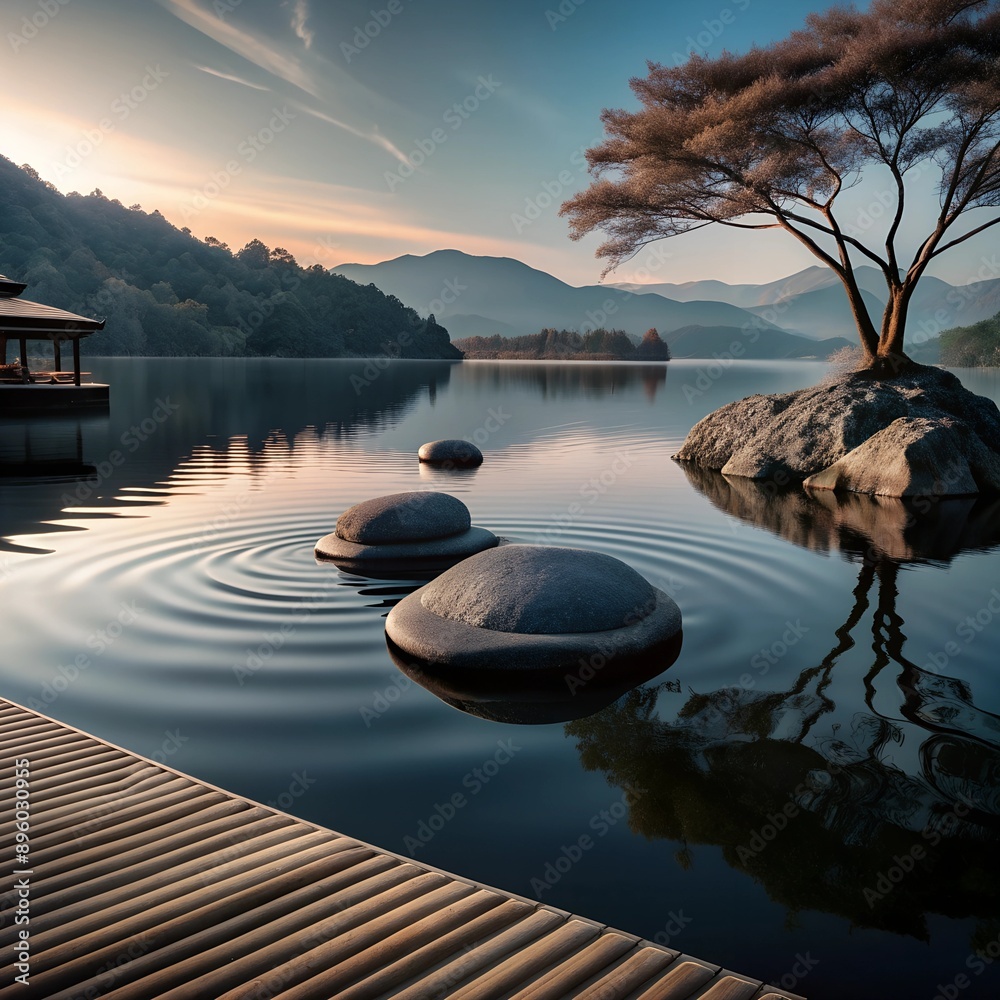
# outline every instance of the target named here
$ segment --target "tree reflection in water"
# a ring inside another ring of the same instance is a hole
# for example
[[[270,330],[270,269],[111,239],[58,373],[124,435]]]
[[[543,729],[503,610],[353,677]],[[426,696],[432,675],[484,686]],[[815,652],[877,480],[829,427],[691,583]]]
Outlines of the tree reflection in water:
[[[646,837],[720,846],[727,863],[750,874],[791,911],[818,909],[844,916],[854,923],[928,938],[928,914],[979,918],[975,940],[993,940],[1000,929],[1000,874],[994,861],[1000,832],[1000,718],[977,707],[969,682],[919,667],[905,655],[904,621],[897,610],[901,566],[918,562],[946,563],[962,552],[1000,545],[1000,502],[981,499],[905,501],[792,490],[778,494],[756,483],[684,466],[693,484],[722,510],[810,549],[839,552],[859,566],[852,606],[823,661],[802,671],[789,690],[768,692],[737,686],[689,696],[670,722],[658,710],[664,684],[635,689],[594,716],[566,724],[587,769],[603,771],[613,784],[650,790],[631,805],[630,825]],[[837,663],[860,639],[859,628],[870,611],[873,661],[864,678],[864,709],[842,724],[831,717],[836,707],[829,693]],[[878,707],[878,688],[894,668],[899,697],[893,699],[896,720]],[[910,767],[899,764],[915,731],[920,741]],[[679,863],[690,864],[690,853],[680,852]]]

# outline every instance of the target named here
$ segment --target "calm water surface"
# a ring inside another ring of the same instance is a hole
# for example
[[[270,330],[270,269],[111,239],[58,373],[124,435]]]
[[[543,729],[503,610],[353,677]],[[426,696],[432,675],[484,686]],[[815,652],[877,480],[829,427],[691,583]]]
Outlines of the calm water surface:
[[[668,366],[399,362],[381,372],[360,362],[113,360],[88,364],[112,389],[111,416],[6,422],[0,428],[0,616],[0,693],[193,775],[391,850],[594,918],[816,998],[933,997],[964,974],[963,1000],[1000,995],[1000,869],[995,858],[1000,829],[1000,558],[1000,505],[959,501],[921,505],[770,494],[753,484],[687,472],[669,459],[695,421],[726,400],[809,385],[825,372],[823,364],[746,362],[721,370],[693,360]],[[363,580],[314,561],[313,546],[346,507],[365,498],[410,489],[444,489],[462,498],[478,523],[514,540],[586,547],[619,557],[675,598],[684,615],[683,649],[670,669],[586,717],[540,725],[490,721],[455,709],[406,679],[391,662],[383,638],[384,615],[415,583]],[[488,460],[472,474],[436,473],[419,467],[414,454],[423,440],[456,436],[480,441]],[[1000,400],[994,375],[962,372],[968,387]]]

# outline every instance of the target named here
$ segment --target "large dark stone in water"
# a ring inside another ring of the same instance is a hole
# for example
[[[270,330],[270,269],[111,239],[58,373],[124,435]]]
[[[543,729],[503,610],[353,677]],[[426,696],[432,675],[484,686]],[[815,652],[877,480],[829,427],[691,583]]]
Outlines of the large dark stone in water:
[[[542,683],[536,675],[544,674],[571,694],[585,685],[606,683],[648,668],[648,657],[660,655],[664,663],[672,639],[671,663],[681,625],[681,614],[673,600],[617,559],[590,551],[541,546],[507,545],[467,558],[393,607],[386,620],[386,635],[402,652],[438,676],[454,678],[465,691],[474,675],[492,684],[500,673],[516,690],[518,685]]]
[[[968,391],[952,373],[935,368],[917,366],[893,377],[877,378],[863,371],[833,377],[816,386],[787,394],[757,395],[729,404],[708,415],[693,428],[675,458],[734,475],[781,484],[806,479],[808,486],[849,490],[887,496],[924,495],[963,495],[978,492],[1000,492],[1000,411],[992,401]]]
[[[459,499],[444,493],[415,491],[382,496],[354,505],[338,518],[335,531],[316,542],[315,553],[318,558],[331,560],[342,570],[370,576],[432,575],[450,567],[462,559],[498,544],[498,537],[485,529],[472,526],[468,509]]]
[[[656,604],[655,589],[635,570],[611,556],[581,549],[522,545],[509,545],[484,553],[473,562],[458,567],[424,587],[420,598],[423,607],[441,617],[498,632],[536,634],[596,632],[622,628],[645,617]]]
[[[354,543],[371,545],[443,538],[466,531],[471,525],[471,516],[465,504],[448,493],[413,491],[382,496],[356,504],[343,513],[337,520],[335,532],[338,537]]]

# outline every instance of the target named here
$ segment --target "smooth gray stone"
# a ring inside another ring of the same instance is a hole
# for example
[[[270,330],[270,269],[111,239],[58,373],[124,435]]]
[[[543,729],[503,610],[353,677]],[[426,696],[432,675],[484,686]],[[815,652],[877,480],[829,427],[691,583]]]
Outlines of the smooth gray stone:
[[[483,462],[483,455],[480,449],[473,443],[459,439],[442,439],[422,444],[418,451],[418,459],[423,462],[435,464],[452,464],[456,466],[467,466],[478,465]]]
[[[608,555],[582,549],[531,545],[507,545],[466,563],[428,585],[421,594],[421,605],[439,616],[482,628],[508,633],[549,634],[604,631],[620,628],[645,616],[655,603],[654,588],[630,566]]]
[[[431,491],[413,491],[382,496],[358,503],[343,513],[336,522],[335,534],[346,541],[364,545],[381,545],[431,539],[439,539],[463,533],[471,527],[471,516],[465,504],[449,494]]]
[[[595,552],[539,546],[508,545],[478,554],[458,564],[393,607],[386,620],[386,635],[403,654],[431,667],[466,668],[493,671],[578,671],[564,678],[570,692],[597,676],[607,682],[637,659],[672,640],[681,630],[681,613],[672,599],[618,560]]]

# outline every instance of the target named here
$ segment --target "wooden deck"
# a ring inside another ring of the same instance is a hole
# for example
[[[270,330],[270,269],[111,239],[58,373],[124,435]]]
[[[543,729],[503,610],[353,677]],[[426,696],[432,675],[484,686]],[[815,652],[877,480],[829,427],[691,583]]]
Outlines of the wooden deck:
[[[108,409],[111,388],[105,383],[85,383],[77,387],[71,382],[59,382],[51,384],[33,382],[23,383],[0,382],[0,414],[40,413],[77,410]]]
[[[313,1000],[377,998],[483,1000],[489,998],[619,1000],[775,1000],[793,995],[566,912],[422,865],[217,789],[9,702],[0,703],[0,998],[171,1000]],[[17,759],[29,761],[29,866],[16,865],[14,809]],[[30,979],[17,983],[17,932],[29,929]],[[26,924],[15,924],[19,880],[27,880]]]

